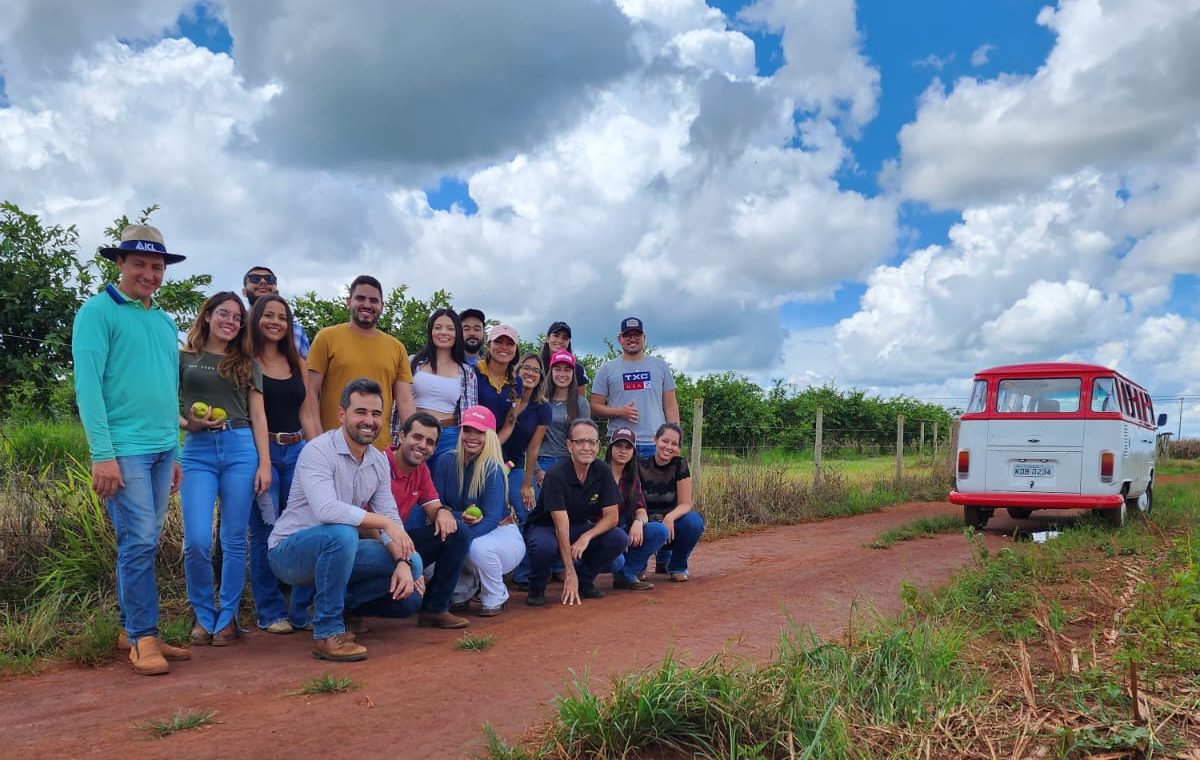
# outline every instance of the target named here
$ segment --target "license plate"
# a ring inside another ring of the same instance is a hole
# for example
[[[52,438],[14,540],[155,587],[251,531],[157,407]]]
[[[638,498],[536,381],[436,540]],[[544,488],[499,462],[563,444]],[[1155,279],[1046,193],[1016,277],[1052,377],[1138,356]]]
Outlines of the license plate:
[[[1013,477],[1018,478],[1054,478],[1054,469],[1053,465],[1036,464],[1015,464],[1013,467]]]

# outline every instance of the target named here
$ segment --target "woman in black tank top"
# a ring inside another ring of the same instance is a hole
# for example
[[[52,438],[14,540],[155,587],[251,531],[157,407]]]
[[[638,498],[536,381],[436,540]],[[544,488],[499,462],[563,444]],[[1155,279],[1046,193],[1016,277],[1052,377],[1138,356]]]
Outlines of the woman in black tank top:
[[[251,310],[249,334],[252,352],[263,369],[263,396],[269,434],[268,442],[273,476],[270,489],[258,498],[258,510],[252,510],[250,525],[250,576],[259,627],[271,633],[284,634],[309,624],[307,608],[312,601],[312,587],[292,587],[290,604],[286,605],[278,581],[269,567],[267,553],[267,539],[276,518],[286,507],[297,460],[305,441],[321,433],[319,422],[307,404],[304,380],[307,366],[295,347],[292,312],[287,302],[277,294],[259,296]]]

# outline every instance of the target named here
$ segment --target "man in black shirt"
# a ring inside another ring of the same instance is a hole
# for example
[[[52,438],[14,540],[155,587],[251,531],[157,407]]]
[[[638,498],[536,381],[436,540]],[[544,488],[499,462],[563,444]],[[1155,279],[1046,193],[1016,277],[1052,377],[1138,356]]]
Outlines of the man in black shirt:
[[[531,569],[527,604],[539,607],[545,605],[545,588],[556,551],[566,569],[561,602],[569,605],[604,596],[595,586],[595,578],[626,550],[629,541],[627,533],[617,527],[619,495],[610,467],[597,459],[599,436],[595,423],[587,419],[577,419],[571,426],[566,441],[570,457],[555,464],[546,473],[536,506],[528,516],[525,536]],[[601,516],[594,522],[590,521],[597,514]]]

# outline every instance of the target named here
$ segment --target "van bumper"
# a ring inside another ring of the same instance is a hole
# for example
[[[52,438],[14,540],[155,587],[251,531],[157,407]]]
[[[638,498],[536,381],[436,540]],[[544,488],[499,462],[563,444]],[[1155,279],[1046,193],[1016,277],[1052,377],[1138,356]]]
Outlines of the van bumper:
[[[952,491],[949,496],[949,501],[954,504],[996,508],[1009,507],[1039,509],[1072,509],[1119,508],[1125,500],[1121,494],[1103,495],[1094,495],[1006,492],[968,493]]]

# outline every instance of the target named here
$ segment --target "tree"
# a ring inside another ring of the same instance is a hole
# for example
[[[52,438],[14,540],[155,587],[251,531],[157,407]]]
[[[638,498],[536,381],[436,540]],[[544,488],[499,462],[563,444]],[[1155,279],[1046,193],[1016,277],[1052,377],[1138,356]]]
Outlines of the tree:
[[[75,227],[45,226],[37,216],[23,212],[14,204],[6,201],[0,204],[0,386],[6,413],[47,414],[53,411],[56,387],[67,377],[71,362],[71,333],[75,313],[91,292],[95,277],[76,257],[78,234]]]

